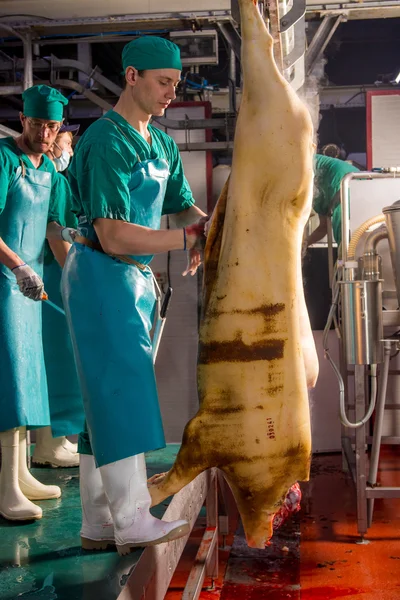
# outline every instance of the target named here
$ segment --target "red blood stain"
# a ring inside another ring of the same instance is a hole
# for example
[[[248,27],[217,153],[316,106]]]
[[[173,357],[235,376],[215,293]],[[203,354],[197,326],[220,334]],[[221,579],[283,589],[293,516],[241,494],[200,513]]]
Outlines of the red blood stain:
[[[353,588],[345,588],[329,586],[319,587],[308,589],[306,590],[302,589],[301,594],[301,600],[332,600],[338,598],[344,598],[350,596],[356,596],[360,594],[364,593],[364,591],[359,589]]]

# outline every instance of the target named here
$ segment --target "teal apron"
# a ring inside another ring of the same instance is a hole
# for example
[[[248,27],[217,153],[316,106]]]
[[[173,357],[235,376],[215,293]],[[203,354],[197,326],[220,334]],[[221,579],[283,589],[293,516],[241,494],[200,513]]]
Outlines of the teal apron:
[[[80,433],[84,425],[84,415],[83,406],[70,335],[65,317],[44,301],[43,306],[43,347],[47,378],[48,394],[52,433],[54,437],[66,436]],[[44,265],[44,281],[45,289],[51,301],[63,309],[63,305],[60,288],[62,269],[54,258],[50,263]]]
[[[134,455],[164,447],[165,442],[159,405],[152,355],[151,333],[156,303],[153,276],[150,268],[141,269],[75,242],[68,256],[62,277],[62,293],[74,348],[90,439],[97,465],[102,466]],[[130,222],[159,230],[169,171],[167,159],[152,159],[141,162],[138,156],[138,163],[133,170],[129,184],[130,198]],[[93,225],[81,216],[78,233],[97,244],[98,239]],[[140,263],[148,266],[153,256],[131,256]],[[122,130],[112,121],[124,136]]]
[[[42,341],[42,303],[26,298],[19,290],[14,273],[0,263],[0,432],[22,426],[48,426],[50,422]],[[15,179],[8,192],[5,209],[0,215],[0,236],[7,245],[41,277],[43,272],[43,254],[52,182],[51,173],[26,167],[21,159],[21,166],[17,169]]]

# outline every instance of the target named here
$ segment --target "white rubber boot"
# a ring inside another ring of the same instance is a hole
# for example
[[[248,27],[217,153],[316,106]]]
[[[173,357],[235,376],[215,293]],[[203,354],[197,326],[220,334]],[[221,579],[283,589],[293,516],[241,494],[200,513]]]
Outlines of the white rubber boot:
[[[33,463],[40,464],[48,464],[55,468],[60,467],[74,467],[79,466],[79,454],[75,451],[70,450],[72,445],[65,436],[53,438],[50,425],[36,430],[36,443],[32,459]]]
[[[52,485],[45,485],[35,479],[28,469],[27,464],[26,437],[26,428],[24,427],[19,429],[19,473],[18,475],[20,488],[24,495],[31,500],[42,500],[59,498],[61,495],[61,490],[58,486]]]
[[[101,475],[114,523],[115,541],[119,555],[128,554],[133,548],[154,545],[183,537],[190,532],[189,524],[183,520],[166,522],[153,517],[150,513],[151,498],[147,486],[147,474],[144,454],[140,454],[100,467]]]
[[[42,518],[42,509],[30,501],[22,492],[19,485],[18,479],[19,463],[18,465],[19,449],[19,429],[13,429],[0,433],[0,441],[2,457],[2,465],[0,475],[0,515],[9,520],[22,521]]]
[[[115,546],[114,535],[114,526],[110,510],[104,490],[100,470],[96,467],[94,457],[89,455],[80,455],[80,492],[82,508],[82,526],[80,534],[81,538],[82,548],[86,550],[102,550],[111,545]]]
[[[68,438],[64,438],[65,440],[65,446],[71,453],[76,454],[78,453],[78,444],[76,443],[72,443]]]

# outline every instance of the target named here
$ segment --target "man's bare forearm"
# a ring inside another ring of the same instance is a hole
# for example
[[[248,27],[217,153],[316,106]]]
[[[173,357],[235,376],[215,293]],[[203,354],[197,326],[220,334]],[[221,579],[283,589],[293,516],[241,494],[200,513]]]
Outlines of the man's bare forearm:
[[[25,263],[17,254],[10,249],[8,245],[4,242],[2,238],[0,238],[0,262],[10,269],[12,269]]]
[[[59,265],[63,268],[71,245],[67,242],[61,239],[55,239],[49,238],[48,241],[51,249]]]
[[[179,213],[173,214],[169,216],[171,228],[181,228],[186,227],[195,223],[201,218],[208,216],[198,207],[194,205]]]

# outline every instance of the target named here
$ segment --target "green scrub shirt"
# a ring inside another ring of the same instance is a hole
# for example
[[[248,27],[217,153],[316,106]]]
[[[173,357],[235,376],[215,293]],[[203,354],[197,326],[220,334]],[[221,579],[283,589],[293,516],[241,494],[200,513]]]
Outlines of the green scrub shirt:
[[[163,214],[173,214],[183,211],[194,204],[192,193],[183,172],[182,163],[176,143],[171,137],[149,124],[148,128],[152,138],[152,145],[148,144],[144,139],[122,116],[111,110],[88,129],[81,138],[77,145],[68,175],[74,198],[73,210],[78,216],[85,215],[90,222],[97,218],[108,218],[130,222],[130,199],[129,184],[132,172],[138,161],[142,162],[149,159],[166,158],[169,164],[170,175],[163,205]],[[116,123],[118,127],[109,121],[104,119],[110,119]]]
[[[332,212],[337,205],[337,201],[333,203],[335,195],[340,191],[341,181],[345,175],[351,172],[359,172],[357,168],[344,161],[326,156],[317,154],[315,157],[315,171],[313,208],[317,214],[325,216],[330,216]]]
[[[315,164],[314,168],[315,172],[314,188],[313,207],[314,211],[319,215],[326,216],[332,216],[332,222],[333,234],[336,242],[340,245],[341,239],[341,215],[340,198],[339,194],[342,179],[347,174],[353,172],[360,172],[357,168],[344,161],[323,155],[316,154],[315,159]]]
[[[21,158],[27,168],[32,169],[36,169],[25,153],[19,154],[17,145],[12,137],[0,139],[0,215],[3,211],[7,201],[8,191],[14,181],[18,167],[20,167],[20,162],[19,158]],[[52,187],[47,222],[55,221],[59,223],[62,217],[62,207],[64,204],[64,191],[59,185],[57,173],[52,162],[43,154],[43,161],[37,170],[51,172],[52,180]]]

